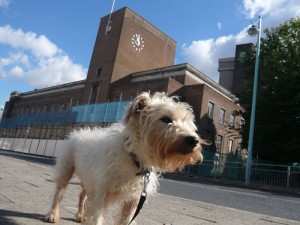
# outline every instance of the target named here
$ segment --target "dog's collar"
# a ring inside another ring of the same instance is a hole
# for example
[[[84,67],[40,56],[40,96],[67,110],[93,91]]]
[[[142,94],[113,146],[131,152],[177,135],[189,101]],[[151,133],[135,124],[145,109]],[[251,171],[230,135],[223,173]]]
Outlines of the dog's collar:
[[[132,152],[130,152],[130,156],[132,160],[136,166],[139,170],[136,174],[138,176],[142,175],[145,176],[146,174],[151,172],[152,170],[153,169],[145,168],[143,167],[138,159],[136,154]]]
[[[139,160],[137,159],[137,155],[135,153],[131,152],[130,151],[130,156],[135,165],[140,169],[140,165],[141,167]]]

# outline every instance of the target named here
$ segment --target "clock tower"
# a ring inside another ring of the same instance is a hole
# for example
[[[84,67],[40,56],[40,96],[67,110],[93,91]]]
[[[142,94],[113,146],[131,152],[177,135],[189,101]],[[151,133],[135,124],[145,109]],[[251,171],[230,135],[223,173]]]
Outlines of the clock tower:
[[[83,95],[83,104],[88,104],[99,103],[108,101],[108,95],[111,84],[132,73],[147,70],[169,66],[173,65],[175,56],[176,42],[165,34],[159,30],[150,23],[127,7],[118,10],[113,13],[102,18],[100,24],[93,51],[89,67]]]

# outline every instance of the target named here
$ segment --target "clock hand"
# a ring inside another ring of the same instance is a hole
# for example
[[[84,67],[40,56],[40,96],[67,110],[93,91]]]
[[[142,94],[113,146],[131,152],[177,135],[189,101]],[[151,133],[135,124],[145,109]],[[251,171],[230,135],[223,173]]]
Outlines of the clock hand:
[[[135,42],[138,47],[140,44],[140,37],[138,36],[137,35],[136,40]]]

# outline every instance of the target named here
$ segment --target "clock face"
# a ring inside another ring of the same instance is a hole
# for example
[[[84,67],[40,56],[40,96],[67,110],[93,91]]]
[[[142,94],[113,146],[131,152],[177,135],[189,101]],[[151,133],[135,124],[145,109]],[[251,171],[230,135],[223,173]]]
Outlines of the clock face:
[[[131,40],[132,45],[133,47],[136,51],[140,51],[143,50],[144,46],[144,41],[140,34],[134,34]]]

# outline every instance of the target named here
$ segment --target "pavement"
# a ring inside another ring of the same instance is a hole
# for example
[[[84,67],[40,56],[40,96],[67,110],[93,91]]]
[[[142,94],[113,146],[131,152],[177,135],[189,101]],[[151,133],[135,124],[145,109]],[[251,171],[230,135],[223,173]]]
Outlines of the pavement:
[[[8,152],[0,151],[0,225],[32,225],[45,224],[42,219],[51,206],[55,185],[53,181],[54,167],[55,162],[54,159],[44,158]],[[161,225],[166,224],[171,225],[200,225],[213,224],[236,225],[271,225],[278,224],[291,225],[295,224],[300,225],[300,222],[244,211],[176,197],[159,193],[155,197],[149,198],[135,221],[141,225]],[[60,225],[67,225],[76,224],[74,218],[77,208],[77,203],[80,190],[79,181],[75,176],[71,181],[65,193],[61,208],[61,220],[57,223]],[[108,212],[106,225],[114,224],[112,219],[116,212],[115,207],[111,207]]]

